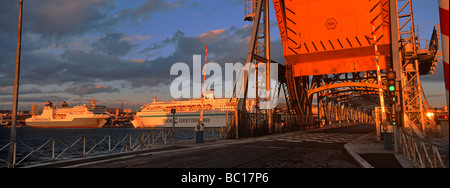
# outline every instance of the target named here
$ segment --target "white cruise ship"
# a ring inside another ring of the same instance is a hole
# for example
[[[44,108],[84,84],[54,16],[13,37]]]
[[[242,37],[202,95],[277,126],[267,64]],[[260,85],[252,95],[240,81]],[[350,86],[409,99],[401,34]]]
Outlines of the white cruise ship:
[[[69,108],[68,104],[64,102],[60,108],[54,106],[50,101],[46,102],[41,115],[33,115],[32,117],[25,120],[26,125],[30,127],[41,128],[99,128],[103,127],[112,116],[105,110],[107,106],[96,105],[94,100],[92,99],[90,105],[85,104]]]
[[[185,101],[160,102],[156,102],[156,96],[151,104],[141,106],[141,112],[137,112],[132,123],[135,128],[145,128],[168,127],[173,127],[173,115],[171,112],[172,108],[176,110],[175,117],[176,122],[175,127],[194,127],[198,124],[200,117],[202,99],[193,99]],[[227,111],[234,112],[236,106],[228,106],[227,104],[231,99],[215,99],[213,92],[210,92],[205,95],[203,115],[203,124],[207,127],[226,127],[226,115]],[[229,113],[230,120],[233,113]],[[252,106],[247,103],[247,107]]]

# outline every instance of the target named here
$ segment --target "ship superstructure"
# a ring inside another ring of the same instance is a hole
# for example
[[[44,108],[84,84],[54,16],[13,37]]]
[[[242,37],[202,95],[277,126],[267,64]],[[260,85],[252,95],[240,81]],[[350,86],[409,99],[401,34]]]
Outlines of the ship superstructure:
[[[105,110],[107,106],[97,105],[95,104],[95,100],[91,99],[91,104],[86,104],[75,106],[69,109],[69,105],[64,101],[60,107],[55,107],[51,101],[46,102],[41,115],[34,115],[30,118],[26,119],[25,122],[29,127],[42,128],[99,128],[103,127],[112,116]]]
[[[144,128],[167,127],[173,127],[173,115],[171,112],[172,108],[176,110],[175,119],[176,123],[175,127],[194,127],[199,123],[200,117],[202,99],[194,99],[183,101],[159,102],[158,103],[155,97],[152,103],[142,106],[140,112],[137,112],[132,123],[135,128]],[[215,99],[212,91],[211,93],[206,94],[203,106],[203,124],[207,127],[222,127],[226,126],[226,112],[235,112],[235,106],[228,105],[231,99]],[[250,102],[247,106],[251,106]]]

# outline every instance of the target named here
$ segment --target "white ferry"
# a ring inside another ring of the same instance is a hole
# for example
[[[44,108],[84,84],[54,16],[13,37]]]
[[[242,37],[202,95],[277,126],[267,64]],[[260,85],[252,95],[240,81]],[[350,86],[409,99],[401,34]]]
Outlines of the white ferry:
[[[54,106],[50,101],[46,102],[41,115],[33,115],[32,117],[25,120],[26,125],[30,127],[41,128],[99,128],[103,127],[112,116],[105,110],[107,106],[96,105],[93,98],[90,105],[85,104],[77,106],[70,108],[66,102],[62,103],[60,108]]]
[[[202,99],[193,99],[185,101],[160,102],[156,102],[156,96],[151,104],[141,106],[141,111],[136,113],[133,120],[131,122],[135,128],[146,128],[169,127],[173,127],[173,115],[171,112],[172,108],[176,110],[175,117],[175,127],[194,127],[199,123],[201,110]],[[234,112],[236,106],[230,106],[226,104],[231,101],[228,99],[215,99],[212,91],[205,95],[203,115],[203,124],[207,127],[226,127],[226,112]],[[229,113],[229,117],[230,119],[233,113]],[[252,105],[247,105],[250,110]]]

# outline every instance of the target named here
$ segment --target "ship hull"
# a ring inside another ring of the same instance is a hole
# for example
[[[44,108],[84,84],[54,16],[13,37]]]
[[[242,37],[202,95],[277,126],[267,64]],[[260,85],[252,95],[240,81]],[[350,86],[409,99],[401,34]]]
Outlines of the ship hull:
[[[106,119],[96,118],[75,118],[72,120],[68,121],[60,120],[40,121],[26,121],[27,126],[35,128],[99,128],[103,127],[106,123],[107,121]]]
[[[143,113],[141,114],[137,114],[132,122],[133,126],[136,128],[165,128],[173,126],[173,114],[147,114]],[[226,112],[221,111],[219,112],[205,113],[203,119],[203,123],[206,128],[211,127],[226,127]],[[200,113],[180,113],[175,115],[175,122],[177,122],[174,127],[195,127],[198,123],[200,119]]]

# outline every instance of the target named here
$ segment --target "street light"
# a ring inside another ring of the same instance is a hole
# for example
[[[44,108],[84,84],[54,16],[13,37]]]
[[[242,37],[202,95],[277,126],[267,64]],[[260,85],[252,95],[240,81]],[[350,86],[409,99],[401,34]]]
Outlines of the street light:
[[[176,109],[173,109],[172,107],[171,112],[173,116],[171,117],[173,118],[172,122],[173,124],[172,123],[171,137],[171,142],[173,147],[174,143],[174,133],[175,123],[176,125],[175,119]]]
[[[426,116],[429,117],[427,118],[431,120],[434,119],[434,113],[430,111],[426,113]]]
[[[23,0],[20,0],[19,5],[18,31],[17,47],[16,52],[15,78],[14,83],[13,101],[12,114],[11,126],[10,135],[10,142],[8,160],[8,167],[10,168],[14,168],[15,166],[16,143],[16,135],[17,113],[18,99],[19,87],[20,65],[21,46],[22,30],[22,16],[23,4]]]

